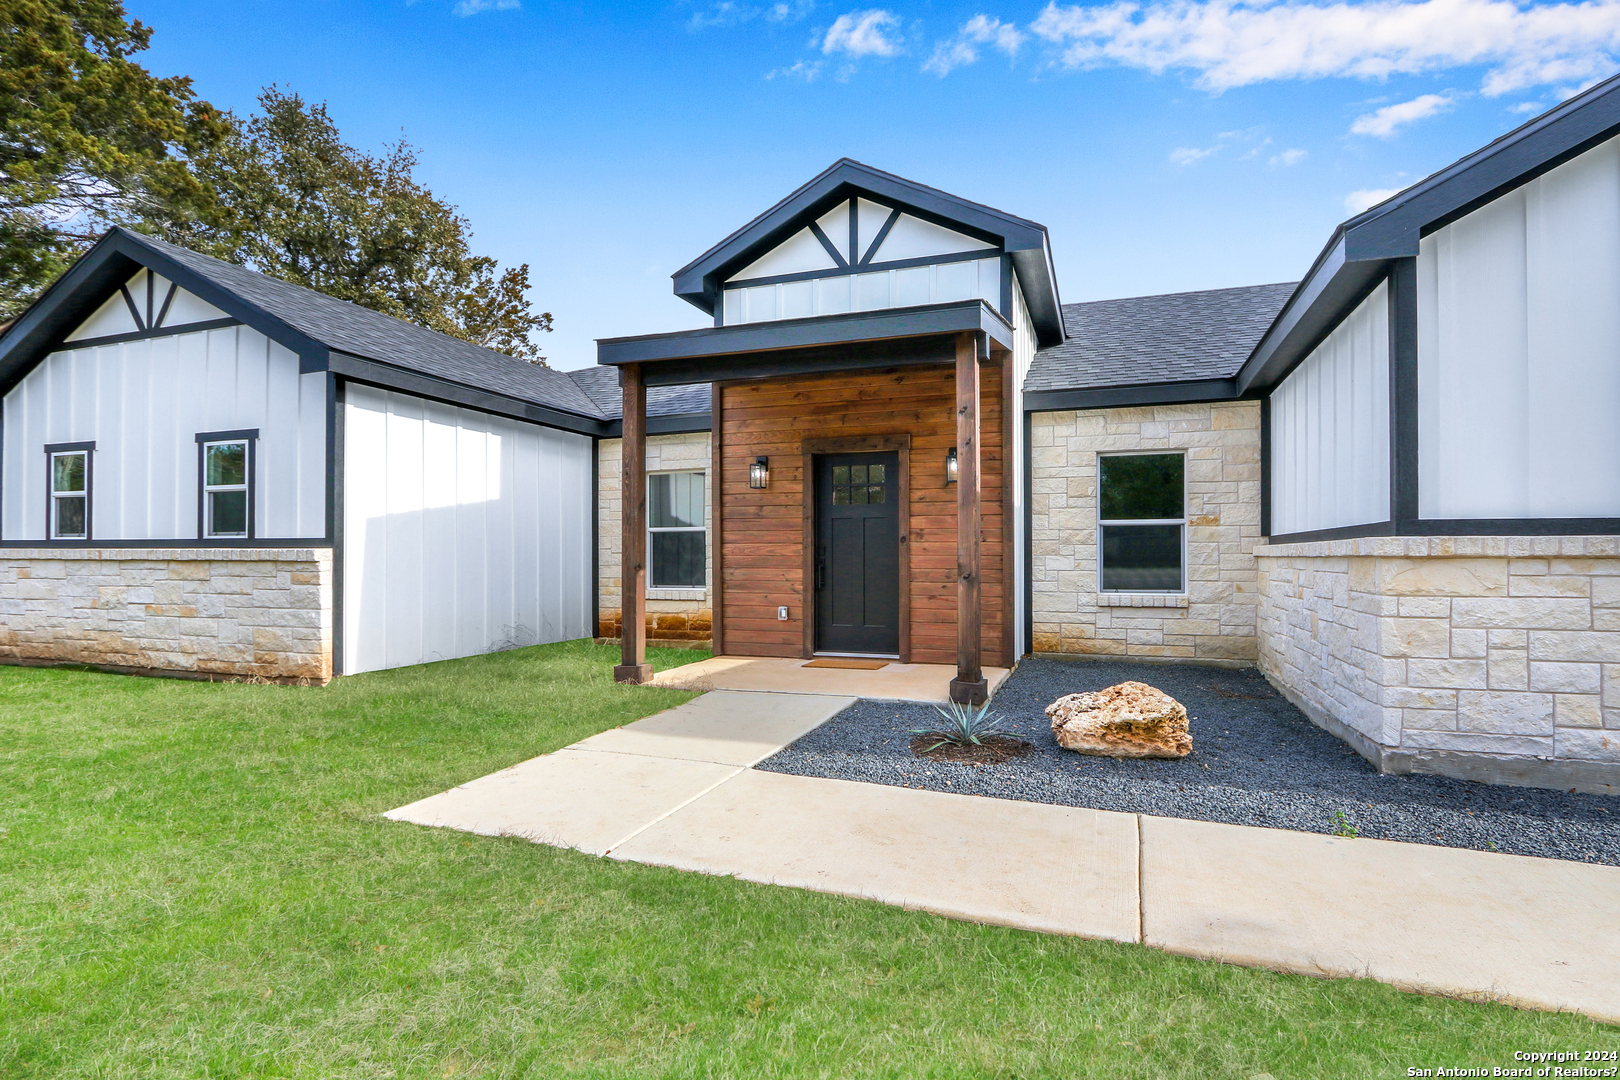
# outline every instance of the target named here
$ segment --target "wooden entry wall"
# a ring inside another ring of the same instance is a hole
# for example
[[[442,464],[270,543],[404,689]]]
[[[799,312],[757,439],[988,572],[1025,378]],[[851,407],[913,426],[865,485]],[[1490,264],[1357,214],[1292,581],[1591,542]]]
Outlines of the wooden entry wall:
[[[902,523],[902,573],[910,566],[901,606],[910,621],[902,630],[902,661],[956,665],[957,550],[955,486],[946,483],[946,455],[955,442],[955,372],[943,364],[715,385],[720,475],[716,543],[719,580],[716,615],[726,654],[789,657],[807,656],[814,602],[807,596],[805,528],[805,446],[875,436],[909,435],[908,520]],[[982,539],[981,638],[986,663],[1009,666],[1012,659],[1010,603],[1011,531],[1003,525],[1010,478],[1004,467],[1004,420],[1010,388],[1003,377],[1004,357],[984,364],[981,382]],[[748,467],[759,455],[770,457],[769,488],[748,488]],[[776,619],[779,605],[790,608],[787,622]]]

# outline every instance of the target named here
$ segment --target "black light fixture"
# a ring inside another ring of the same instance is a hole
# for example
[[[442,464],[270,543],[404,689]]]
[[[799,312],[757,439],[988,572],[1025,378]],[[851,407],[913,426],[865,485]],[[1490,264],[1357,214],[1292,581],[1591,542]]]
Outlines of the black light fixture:
[[[760,455],[749,467],[749,488],[754,489],[767,489],[769,477],[768,457]]]
[[[946,481],[948,484],[957,482],[958,478],[958,460],[957,449],[953,446],[948,451],[946,461]]]

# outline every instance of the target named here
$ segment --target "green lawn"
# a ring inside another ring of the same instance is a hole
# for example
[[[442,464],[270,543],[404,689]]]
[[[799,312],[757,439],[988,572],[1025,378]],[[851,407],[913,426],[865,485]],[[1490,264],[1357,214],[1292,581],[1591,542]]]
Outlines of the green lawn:
[[[342,679],[325,688],[180,682],[61,670],[0,669],[0,1077],[772,1077],[1395,1077],[1411,1066],[1511,1064],[1512,1050],[1617,1045],[1616,1032],[1579,1018],[1409,995],[1369,981],[1321,981],[1185,960],[1142,948],[975,926],[864,902],[602,860],[571,851],[387,822],[379,812],[687,699],[690,694],[611,685],[612,649],[579,642]],[[706,654],[654,651],[660,667]]]

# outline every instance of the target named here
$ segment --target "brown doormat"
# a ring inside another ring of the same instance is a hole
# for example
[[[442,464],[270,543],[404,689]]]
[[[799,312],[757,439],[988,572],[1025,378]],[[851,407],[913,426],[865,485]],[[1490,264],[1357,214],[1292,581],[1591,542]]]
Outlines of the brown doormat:
[[[876,670],[887,666],[888,661],[847,658],[817,658],[800,666],[807,668],[828,668],[845,669]]]

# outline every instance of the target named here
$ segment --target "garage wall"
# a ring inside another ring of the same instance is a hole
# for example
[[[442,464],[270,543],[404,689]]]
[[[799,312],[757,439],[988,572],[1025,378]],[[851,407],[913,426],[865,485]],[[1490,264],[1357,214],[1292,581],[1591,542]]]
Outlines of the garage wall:
[[[344,529],[342,674],[350,674],[591,635],[591,440],[587,437],[353,383],[344,388]]]

